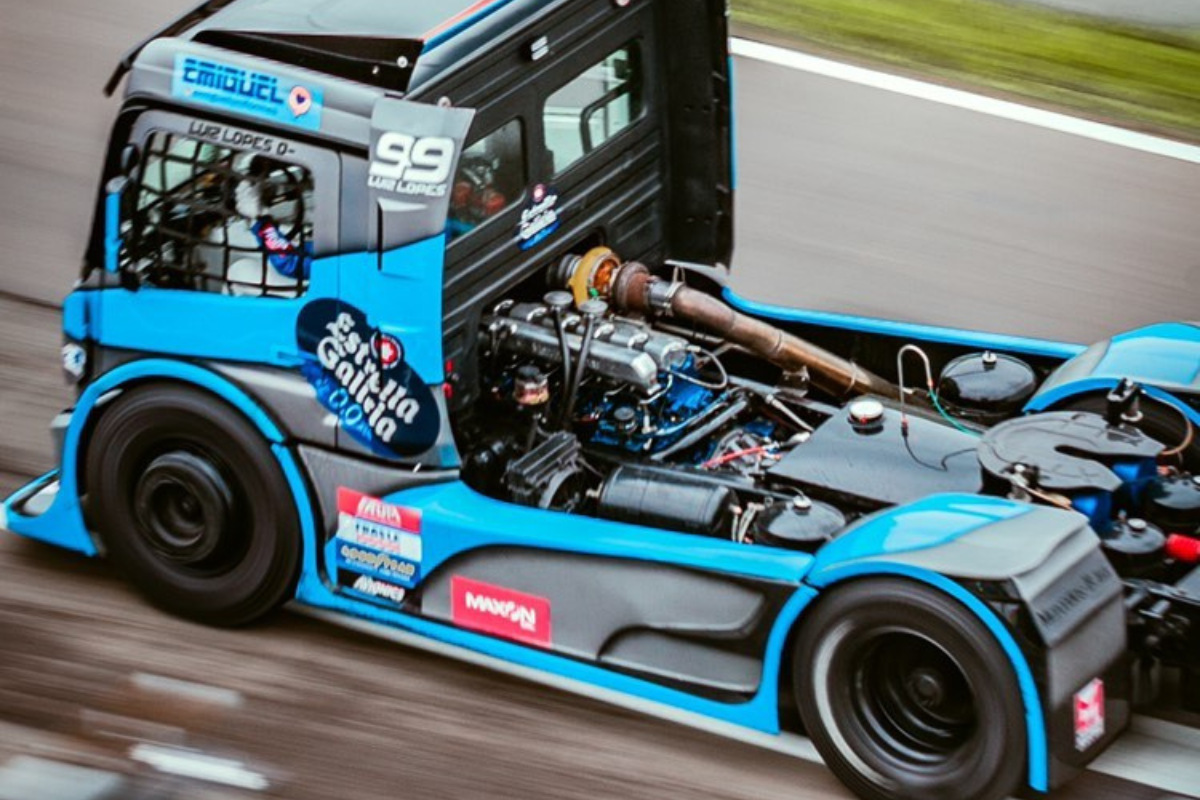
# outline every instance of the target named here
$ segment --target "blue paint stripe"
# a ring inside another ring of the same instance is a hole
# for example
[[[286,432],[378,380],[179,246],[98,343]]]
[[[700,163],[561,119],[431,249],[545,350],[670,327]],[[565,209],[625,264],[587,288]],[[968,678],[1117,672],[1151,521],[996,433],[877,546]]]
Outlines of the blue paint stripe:
[[[823,588],[855,578],[874,577],[882,575],[893,575],[923,582],[945,593],[961,603],[977,617],[991,632],[1006,654],[1017,678],[1025,710],[1029,766],[1028,781],[1030,787],[1037,791],[1049,791],[1049,759],[1045,717],[1041,700],[1029,664],[1011,634],[997,616],[981,601],[950,579],[935,573],[902,564],[883,562],[859,562],[829,569],[821,575]]]
[[[453,38],[463,31],[473,26],[482,20],[510,4],[514,0],[497,0],[492,4],[465,18],[457,23],[438,33],[426,41],[422,53],[426,54]]]
[[[63,332],[69,337],[77,341],[83,341],[89,338],[90,332],[88,322],[90,316],[89,308],[95,293],[75,291],[68,295],[63,302]]]
[[[750,547],[717,537],[705,537],[516,505],[480,495],[460,480],[406,490],[385,496],[386,502],[421,510],[426,544],[421,565],[427,573],[464,551],[488,547],[519,547],[663,563],[702,570],[796,584],[806,575],[814,560],[808,553],[758,546]]]
[[[1040,339],[979,332],[802,309],[795,309],[767,304],[747,299],[726,288],[724,294],[726,301],[736,309],[755,316],[787,322],[850,330],[865,333],[982,349],[991,349],[1066,360],[1079,354],[1087,348],[1082,345],[1056,342]]]
[[[107,272],[114,274],[118,273],[121,242],[119,229],[121,198],[122,200],[122,191],[108,191],[105,202],[105,268]]]

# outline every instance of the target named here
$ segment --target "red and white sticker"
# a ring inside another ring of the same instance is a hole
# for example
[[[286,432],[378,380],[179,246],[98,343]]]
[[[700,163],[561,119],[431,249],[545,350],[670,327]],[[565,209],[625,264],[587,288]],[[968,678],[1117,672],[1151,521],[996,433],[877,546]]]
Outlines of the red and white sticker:
[[[1081,752],[1089,748],[1101,739],[1105,732],[1105,694],[1103,681],[1097,677],[1074,695],[1074,725],[1076,750]]]
[[[422,515],[420,510],[408,508],[391,504],[381,499],[372,497],[341,486],[338,491],[338,506],[340,514],[348,514],[357,518],[385,525],[416,534],[421,532]]]
[[[348,543],[404,558],[419,564],[422,560],[423,550],[420,536],[422,525],[422,515],[420,510],[390,504],[383,500],[344,487],[338,489],[338,521],[337,538]]]
[[[546,599],[456,575],[452,577],[452,620],[456,625],[508,639],[545,647],[551,644],[551,603]]]

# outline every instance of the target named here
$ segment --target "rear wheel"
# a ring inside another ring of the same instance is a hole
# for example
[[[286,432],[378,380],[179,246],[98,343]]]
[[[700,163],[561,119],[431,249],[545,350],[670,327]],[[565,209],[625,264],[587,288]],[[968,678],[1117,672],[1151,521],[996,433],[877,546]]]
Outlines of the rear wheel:
[[[860,582],[832,591],[805,621],[795,644],[796,694],[802,719],[821,756],[844,783],[862,797],[877,800],[913,798],[948,800],[997,800],[1011,795],[1021,782],[1026,753],[1023,703],[1008,659],[986,627],[972,613],[942,593],[915,583],[891,579]]]
[[[294,500],[269,445],[244,417],[216,398],[183,387],[155,385],[131,389],[102,414],[87,449],[86,476],[93,518],[113,563],[151,602],[175,614],[211,624],[243,625],[262,617],[289,597],[298,574],[300,546]]]

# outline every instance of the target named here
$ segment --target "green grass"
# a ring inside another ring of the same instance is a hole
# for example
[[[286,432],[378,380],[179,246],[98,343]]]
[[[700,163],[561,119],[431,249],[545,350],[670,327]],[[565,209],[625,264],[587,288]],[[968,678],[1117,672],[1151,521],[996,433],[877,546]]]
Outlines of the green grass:
[[[1106,121],[1187,140],[1200,141],[1200,31],[1149,28],[987,0],[732,0],[734,27],[746,35],[791,40],[813,51],[846,55],[856,60],[892,66],[968,88],[991,90]]]

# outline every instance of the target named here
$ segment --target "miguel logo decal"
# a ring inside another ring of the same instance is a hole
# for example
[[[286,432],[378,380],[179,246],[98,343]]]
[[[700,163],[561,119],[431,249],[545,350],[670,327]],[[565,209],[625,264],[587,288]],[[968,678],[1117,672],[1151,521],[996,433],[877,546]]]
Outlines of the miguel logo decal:
[[[297,329],[298,344],[305,360],[301,371],[315,389],[322,405],[337,416],[341,428],[379,456],[409,456],[423,453],[435,444],[441,428],[440,413],[433,393],[405,361],[403,347],[397,339],[372,329],[362,311],[336,300],[318,300],[306,306],[300,313]]]

